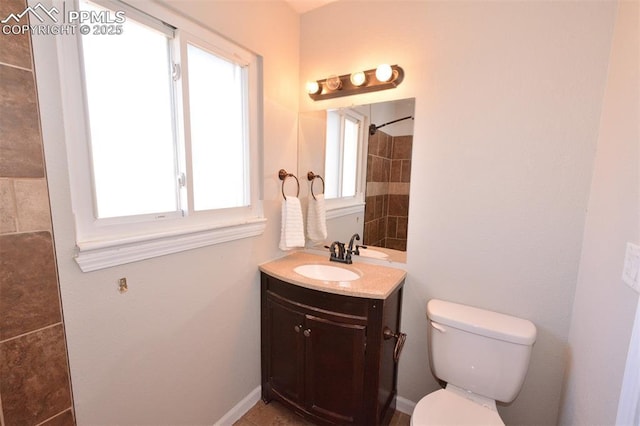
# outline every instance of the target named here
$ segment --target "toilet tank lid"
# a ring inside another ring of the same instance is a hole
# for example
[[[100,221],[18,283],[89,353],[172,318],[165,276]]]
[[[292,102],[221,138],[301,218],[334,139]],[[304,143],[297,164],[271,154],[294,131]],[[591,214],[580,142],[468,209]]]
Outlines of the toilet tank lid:
[[[513,343],[525,345],[531,345],[535,342],[537,333],[535,325],[531,321],[495,312],[460,304],[435,299],[431,299],[427,305],[427,317],[434,322],[477,334]]]

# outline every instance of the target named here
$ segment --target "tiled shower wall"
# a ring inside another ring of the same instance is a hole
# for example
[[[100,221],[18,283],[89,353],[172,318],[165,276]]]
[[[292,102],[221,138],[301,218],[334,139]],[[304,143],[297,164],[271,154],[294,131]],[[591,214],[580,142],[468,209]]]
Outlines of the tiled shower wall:
[[[50,210],[45,170],[30,39],[28,35],[10,35],[0,34],[0,425],[7,426],[54,425],[58,426],[75,425],[74,421],[67,355],[52,234]],[[0,19],[25,10],[25,0],[0,0]]]
[[[364,234],[364,244],[406,251],[408,218],[409,195],[413,136],[391,136],[379,130],[369,138],[367,161],[367,177]]]

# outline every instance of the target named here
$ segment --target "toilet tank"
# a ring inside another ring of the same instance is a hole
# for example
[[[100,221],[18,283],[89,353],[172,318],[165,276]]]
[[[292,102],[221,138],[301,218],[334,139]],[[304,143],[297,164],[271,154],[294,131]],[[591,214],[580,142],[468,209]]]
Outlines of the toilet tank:
[[[521,388],[528,368],[532,346],[536,338],[536,327],[531,321],[473,307],[440,300],[432,299],[427,303],[427,316],[429,320],[429,351],[431,367],[434,375],[441,380],[463,389],[488,398],[507,403],[514,400]]]

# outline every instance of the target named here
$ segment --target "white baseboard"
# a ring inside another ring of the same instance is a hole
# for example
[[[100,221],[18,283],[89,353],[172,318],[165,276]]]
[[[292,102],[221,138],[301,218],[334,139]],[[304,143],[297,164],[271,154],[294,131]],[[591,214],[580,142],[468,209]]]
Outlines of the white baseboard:
[[[410,415],[412,414],[414,409],[416,405],[416,403],[405,398],[398,396],[396,398],[396,410],[404,413]]]
[[[228,426],[232,425],[244,415],[248,411],[260,400],[261,394],[261,386],[259,386],[252,391],[221,418],[216,422],[215,421],[214,426]]]

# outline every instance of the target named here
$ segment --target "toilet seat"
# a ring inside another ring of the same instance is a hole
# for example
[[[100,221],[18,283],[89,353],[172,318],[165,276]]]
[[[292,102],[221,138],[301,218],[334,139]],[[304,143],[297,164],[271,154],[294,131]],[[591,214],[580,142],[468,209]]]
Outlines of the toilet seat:
[[[416,406],[411,417],[411,426],[429,426],[433,425],[444,426],[482,425],[485,426],[504,426],[504,423],[497,412],[470,400],[450,390],[442,389],[429,394],[421,399]]]

